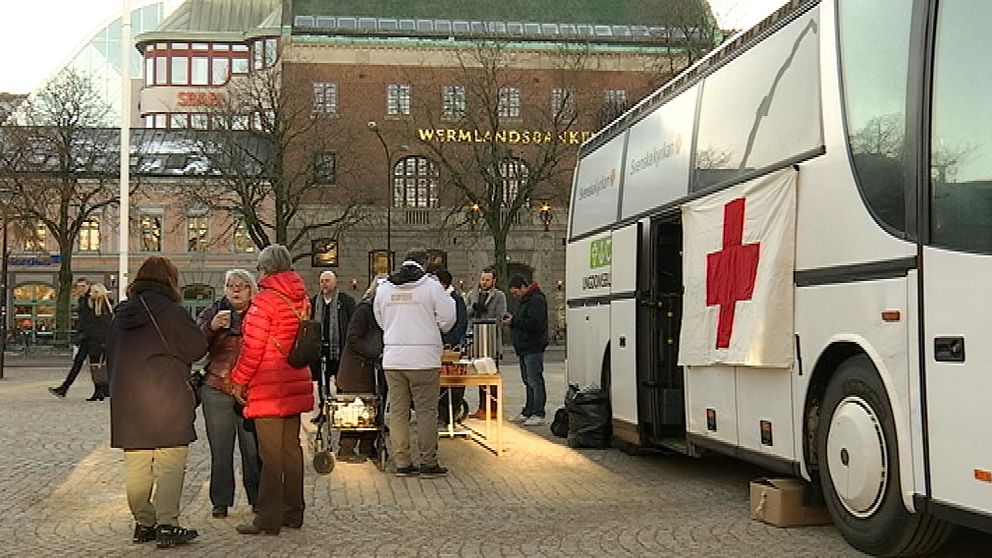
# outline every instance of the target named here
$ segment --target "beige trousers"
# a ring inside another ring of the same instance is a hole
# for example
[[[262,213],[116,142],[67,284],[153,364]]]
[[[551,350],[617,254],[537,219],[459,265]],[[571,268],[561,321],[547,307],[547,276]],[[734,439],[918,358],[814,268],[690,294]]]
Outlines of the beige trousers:
[[[188,451],[188,446],[173,447],[142,450],[124,450],[124,472],[126,493],[130,509],[137,523],[145,526],[162,525],[178,526],[178,519]]]
[[[414,370],[392,369],[385,369],[388,391],[390,445],[398,468],[410,466],[412,462],[410,442],[410,411],[412,402],[416,411],[417,425],[417,435],[421,467],[430,467],[437,464],[438,406],[440,385],[439,368]]]

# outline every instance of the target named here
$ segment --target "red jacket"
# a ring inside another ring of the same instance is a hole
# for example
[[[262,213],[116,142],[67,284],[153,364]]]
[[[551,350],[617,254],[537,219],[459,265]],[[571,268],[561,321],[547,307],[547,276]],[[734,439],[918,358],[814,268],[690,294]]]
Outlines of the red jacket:
[[[303,279],[294,271],[284,271],[266,277],[259,282],[260,292],[255,296],[242,324],[243,345],[239,358],[230,376],[234,383],[247,385],[247,404],[244,410],[245,418],[280,417],[296,415],[313,409],[313,386],[309,367],[294,368],[288,363],[286,355],[292,345],[299,326],[299,313],[309,312]],[[280,296],[273,291],[281,292],[289,301]]]

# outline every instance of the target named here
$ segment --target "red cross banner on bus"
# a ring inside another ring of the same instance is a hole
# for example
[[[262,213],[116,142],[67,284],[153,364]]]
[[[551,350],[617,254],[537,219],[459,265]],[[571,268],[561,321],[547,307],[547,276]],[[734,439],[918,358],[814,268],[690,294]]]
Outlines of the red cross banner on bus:
[[[682,206],[685,290],[679,360],[680,365],[708,365],[719,364],[770,367],[789,367],[793,360],[794,305],[793,274],[795,256],[796,172],[790,168],[733,187]]]

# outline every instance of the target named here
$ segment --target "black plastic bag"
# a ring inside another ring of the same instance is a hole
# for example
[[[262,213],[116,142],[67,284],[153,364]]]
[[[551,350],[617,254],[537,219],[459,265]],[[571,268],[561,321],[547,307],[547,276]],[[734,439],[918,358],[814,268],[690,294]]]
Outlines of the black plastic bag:
[[[569,447],[586,448],[603,448],[610,446],[611,434],[611,414],[608,395],[603,389],[592,386],[580,390],[574,385],[570,385],[565,398],[565,407],[568,413],[568,431],[567,438]]]
[[[554,436],[564,438],[568,436],[568,426],[569,422],[568,417],[568,411],[564,406],[555,411],[553,420],[550,426],[550,430]]]

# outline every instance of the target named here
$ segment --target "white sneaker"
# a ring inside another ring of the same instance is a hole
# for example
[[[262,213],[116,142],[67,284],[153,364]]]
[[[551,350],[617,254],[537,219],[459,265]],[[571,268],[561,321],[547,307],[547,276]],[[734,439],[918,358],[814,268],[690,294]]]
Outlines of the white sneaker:
[[[529,419],[530,418],[522,414],[518,414],[508,420],[511,422],[523,423]]]
[[[529,417],[523,422],[523,426],[541,426],[545,424],[545,417],[534,415]]]

